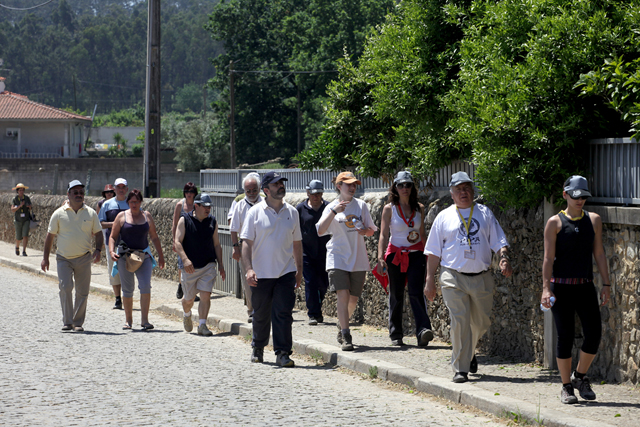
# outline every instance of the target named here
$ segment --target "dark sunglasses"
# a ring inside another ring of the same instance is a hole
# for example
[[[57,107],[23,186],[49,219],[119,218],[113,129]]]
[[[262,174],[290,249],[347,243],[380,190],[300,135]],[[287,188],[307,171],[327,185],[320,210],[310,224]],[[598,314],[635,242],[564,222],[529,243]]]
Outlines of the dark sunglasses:
[[[578,198],[571,197],[572,199],[577,200],[581,200],[585,201],[589,198],[587,196],[584,196],[580,197],[576,197]]]
[[[408,188],[406,189],[414,187],[413,186],[413,183],[409,182],[407,182],[403,183],[397,184],[397,188],[403,189]]]

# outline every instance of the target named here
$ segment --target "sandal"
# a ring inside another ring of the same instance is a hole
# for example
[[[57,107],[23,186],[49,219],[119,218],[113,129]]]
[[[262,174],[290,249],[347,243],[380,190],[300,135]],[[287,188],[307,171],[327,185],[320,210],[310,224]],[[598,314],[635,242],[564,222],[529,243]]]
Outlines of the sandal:
[[[19,247],[16,247],[15,250],[16,255],[19,256],[20,256],[20,254]]]
[[[130,330],[132,329],[132,325],[128,323],[125,323],[123,327],[121,328],[124,330]]]
[[[152,324],[148,323],[147,324],[141,325],[143,330],[145,330],[145,331],[154,329],[154,326]]]

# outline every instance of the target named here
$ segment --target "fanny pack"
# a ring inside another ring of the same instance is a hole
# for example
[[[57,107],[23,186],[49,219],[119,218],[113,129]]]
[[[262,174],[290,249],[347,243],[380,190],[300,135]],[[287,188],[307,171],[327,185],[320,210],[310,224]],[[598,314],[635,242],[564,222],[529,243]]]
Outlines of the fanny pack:
[[[127,271],[132,273],[136,271],[140,268],[144,261],[146,255],[144,251],[129,249],[125,242],[121,242],[118,246],[118,254],[125,257],[126,267]]]

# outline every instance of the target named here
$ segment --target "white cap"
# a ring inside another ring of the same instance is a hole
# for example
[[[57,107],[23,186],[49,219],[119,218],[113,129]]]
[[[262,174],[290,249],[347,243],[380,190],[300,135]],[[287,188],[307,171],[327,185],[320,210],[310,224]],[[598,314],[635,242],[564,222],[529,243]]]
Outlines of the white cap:
[[[123,178],[117,178],[114,183],[114,186],[118,186],[118,185],[122,184],[126,186],[128,186],[127,180]]]

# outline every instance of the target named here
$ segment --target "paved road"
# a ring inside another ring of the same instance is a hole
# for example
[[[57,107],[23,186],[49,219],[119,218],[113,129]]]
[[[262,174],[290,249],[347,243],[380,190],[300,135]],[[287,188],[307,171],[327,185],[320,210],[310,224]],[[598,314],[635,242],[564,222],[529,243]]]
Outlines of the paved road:
[[[250,347],[242,339],[222,333],[206,338],[183,332],[181,323],[154,313],[149,317],[156,329],[150,332],[121,330],[124,313],[111,310],[112,302],[97,295],[91,295],[84,333],[63,332],[56,284],[50,280],[1,266],[3,296],[0,323],[2,338],[0,349],[0,425],[169,425],[328,425],[401,425],[421,426],[504,425],[460,408],[454,409],[427,396],[394,390],[331,368],[317,365],[311,358],[294,357],[298,366],[293,369],[276,368],[274,354],[265,352],[266,364],[260,365],[249,363]]]

